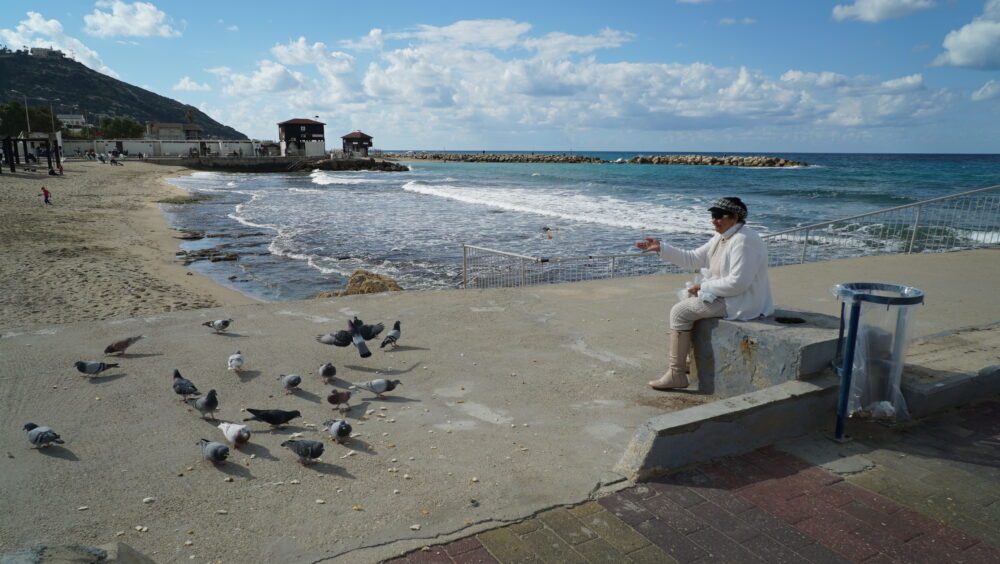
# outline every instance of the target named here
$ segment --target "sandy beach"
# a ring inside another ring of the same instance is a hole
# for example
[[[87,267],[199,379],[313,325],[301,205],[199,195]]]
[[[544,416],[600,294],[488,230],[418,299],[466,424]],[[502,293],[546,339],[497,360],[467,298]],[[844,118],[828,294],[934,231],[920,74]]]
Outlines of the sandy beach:
[[[68,161],[63,176],[47,176],[40,167],[36,173],[5,170],[0,177],[0,241],[0,288],[0,318],[6,326],[36,323],[56,323],[119,318],[197,308],[253,303],[252,299],[193,273],[173,258],[179,242],[165,221],[157,201],[187,193],[163,181],[167,176],[189,173],[188,169],[130,161],[123,166],[112,166],[93,161]],[[50,190],[52,205],[43,204],[41,186]]]

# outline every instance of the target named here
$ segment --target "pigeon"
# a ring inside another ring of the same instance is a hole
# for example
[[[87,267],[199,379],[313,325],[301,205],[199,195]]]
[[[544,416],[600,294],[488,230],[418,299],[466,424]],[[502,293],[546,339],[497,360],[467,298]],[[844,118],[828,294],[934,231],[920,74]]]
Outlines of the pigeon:
[[[322,442],[310,440],[289,440],[281,443],[281,446],[286,447],[293,451],[299,458],[298,462],[303,465],[307,465],[316,463],[316,459],[323,455],[324,447]]]
[[[351,425],[345,420],[337,419],[324,421],[323,426],[327,428],[333,440],[339,443],[350,436],[352,429]]]
[[[325,383],[329,383],[336,375],[336,370],[335,366],[331,363],[325,363],[319,367],[319,375],[323,378]]]
[[[230,355],[227,362],[228,370],[239,372],[242,368],[244,364],[244,358],[241,351],[237,350],[234,354]]]
[[[102,372],[118,366],[120,366],[116,363],[92,362],[75,361],[74,365],[79,372],[86,375],[97,376]]]
[[[142,335],[137,335],[139,336],[130,337],[117,341],[107,346],[104,351],[104,355],[108,355],[117,353],[123,355],[126,349],[139,340],[146,337]]]
[[[393,349],[398,346],[397,342],[401,334],[400,321],[397,320],[393,325],[393,329],[389,331],[387,335],[380,345],[380,348],[385,348],[388,344]]]
[[[181,402],[187,402],[188,396],[201,394],[190,380],[183,378],[177,369],[174,369],[173,376],[173,382],[172,387],[175,393],[182,396]]]
[[[234,448],[239,448],[240,445],[248,442],[251,436],[251,432],[247,426],[234,423],[222,422],[218,426],[228,440],[233,444]]]
[[[201,398],[193,398],[193,406],[201,413],[203,418],[207,412],[211,415],[212,419],[215,420],[214,412],[218,409],[219,403],[215,389],[210,389],[207,395]]]
[[[377,399],[385,399],[383,395],[384,392],[394,390],[397,385],[401,385],[401,381],[397,379],[393,380],[381,379],[376,379],[371,381],[362,383],[356,383],[351,386],[352,389],[364,389],[376,394]]]
[[[226,319],[221,319],[205,322],[201,325],[214,329],[217,334],[225,332],[233,321],[233,319],[230,318]]]
[[[359,319],[355,317],[347,322],[347,330],[342,330],[324,335],[317,336],[317,341],[326,344],[330,344],[341,347],[345,347],[353,343],[357,348],[361,357],[366,358],[372,355],[365,342],[365,341],[373,339],[384,329],[384,325],[380,323],[373,325],[366,325]]]
[[[247,408],[246,410],[254,415],[242,421],[250,421],[252,420],[265,422],[273,426],[280,426],[302,415],[298,410],[289,411],[279,410],[270,410]]]
[[[26,432],[27,440],[33,445],[32,448],[42,448],[50,446],[52,443],[63,444],[65,441],[61,439],[59,435],[50,428],[46,426],[39,426],[33,423],[26,423],[23,428]]]
[[[352,391],[340,391],[332,388],[327,395],[327,401],[335,406],[335,407],[339,412],[341,404],[346,404],[348,411],[350,408],[349,401],[352,395]]]
[[[277,379],[282,383],[286,390],[286,394],[290,394],[297,390],[302,380],[301,376],[297,374],[289,374],[287,375],[279,375]]]
[[[203,457],[214,464],[220,464],[224,462],[229,455],[229,447],[221,443],[201,439],[195,444],[201,448]]]

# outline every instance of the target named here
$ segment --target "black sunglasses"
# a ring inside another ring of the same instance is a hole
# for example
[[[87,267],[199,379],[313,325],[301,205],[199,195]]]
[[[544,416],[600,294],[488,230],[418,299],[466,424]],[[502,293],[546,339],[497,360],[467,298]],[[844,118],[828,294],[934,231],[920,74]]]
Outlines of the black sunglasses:
[[[712,219],[722,219],[722,218],[730,216],[731,214],[725,212],[717,211],[712,211],[711,214]]]

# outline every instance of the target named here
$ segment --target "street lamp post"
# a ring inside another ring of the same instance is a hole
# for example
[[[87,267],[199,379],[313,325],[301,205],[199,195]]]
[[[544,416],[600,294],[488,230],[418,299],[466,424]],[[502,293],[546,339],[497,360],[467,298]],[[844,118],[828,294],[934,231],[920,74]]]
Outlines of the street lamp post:
[[[26,94],[17,90],[12,90],[10,91],[22,94],[24,100],[24,104],[26,121],[27,134],[30,138],[30,120],[28,111],[28,107]]]

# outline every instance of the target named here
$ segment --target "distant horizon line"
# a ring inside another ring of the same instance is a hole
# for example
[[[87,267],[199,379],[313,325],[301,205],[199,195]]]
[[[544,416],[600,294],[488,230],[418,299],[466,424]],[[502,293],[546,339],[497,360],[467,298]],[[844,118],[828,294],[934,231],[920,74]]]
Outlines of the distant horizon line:
[[[698,151],[620,150],[608,149],[596,150],[584,149],[562,150],[550,150],[546,149],[534,150],[522,150],[482,149],[475,150],[455,149],[372,149],[388,153],[404,153],[408,152],[435,153],[485,154],[496,153],[541,154],[612,153],[635,153],[639,155],[662,153],[669,154],[722,154],[736,156],[740,154],[767,155],[777,153],[809,154],[852,155],[937,155],[1000,156],[1000,153],[938,152],[857,152],[835,151],[718,151],[704,150]]]

